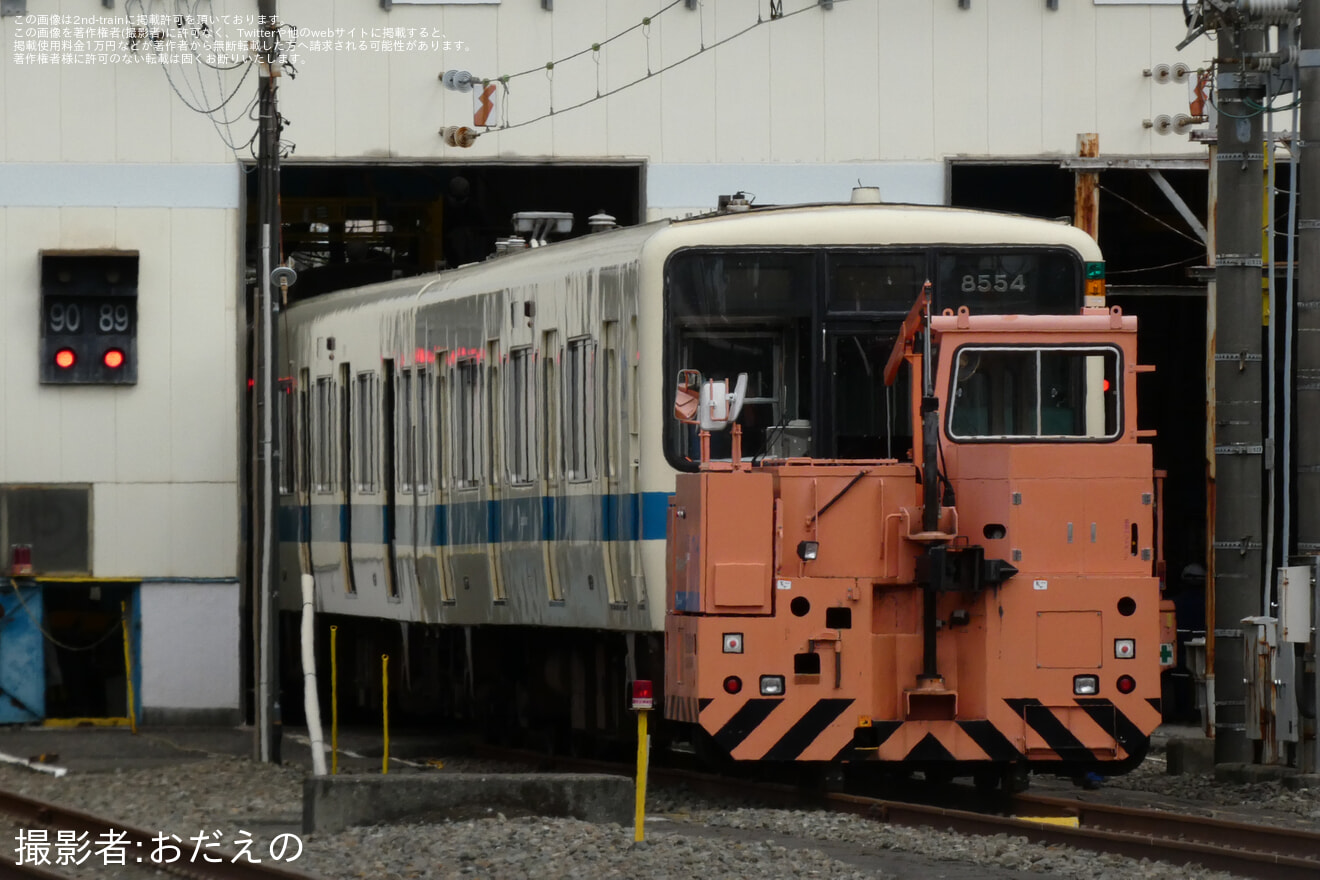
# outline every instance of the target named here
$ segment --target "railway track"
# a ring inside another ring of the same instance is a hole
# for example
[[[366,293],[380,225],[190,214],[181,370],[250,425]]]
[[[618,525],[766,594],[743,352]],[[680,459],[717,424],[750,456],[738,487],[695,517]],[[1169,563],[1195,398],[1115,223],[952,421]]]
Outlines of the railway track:
[[[153,870],[192,880],[317,880],[313,876],[285,867],[277,867],[267,862],[230,861],[234,853],[218,851],[213,855],[221,857],[217,862],[188,858],[188,840],[179,845],[180,857],[172,861],[153,862],[150,855],[157,850],[160,832],[154,832],[59,805],[0,790],[0,814],[29,827],[42,827],[53,830],[71,831],[78,835],[86,833],[88,840],[98,840],[111,831],[123,845],[126,869],[141,867],[144,875]],[[66,880],[67,874],[61,873],[57,865],[16,864],[14,858],[15,848],[10,847],[0,862],[0,879],[17,878],[24,880]],[[101,863],[89,858],[81,870],[95,873],[116,867],[117,863],[101,868]]]
[[[808,801],[812,806],[899,825],[950,830],[973,835],[1011,834],[1038,843],[1162,861],[1177,865],[1190,864],[1263,880],[1313,880],[1320,875],[1320,833],[1180,814],[1168,811],[1093,803],[1066,798],[1026,794],[990,798],[954,788],[948,799],[964,806],[952,807],[933,803],[879,798],[852,794],[811,792],[789,785],[759,782],[688,770],[654,767],[649,772],[650,779],[682,784],[705,795],[742,796],[752,793],[773,804],[799,809]],[[556,768],[630,774],[630,766],[596,761],[550,758]],[[485,755],[546,764],[547,756],[526,752],[501,752],[482,748]],[[1053,818],[1075,818],[1076,828],[1044,821]]]

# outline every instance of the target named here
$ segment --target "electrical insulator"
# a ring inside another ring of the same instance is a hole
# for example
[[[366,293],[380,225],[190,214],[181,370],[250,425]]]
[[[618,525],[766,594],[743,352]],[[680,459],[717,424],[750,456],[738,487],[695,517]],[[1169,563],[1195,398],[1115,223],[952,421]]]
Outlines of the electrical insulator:
[[[467,148],[472,146],[480,133],[467,126],[447,126],[439,131],[447,146]]]

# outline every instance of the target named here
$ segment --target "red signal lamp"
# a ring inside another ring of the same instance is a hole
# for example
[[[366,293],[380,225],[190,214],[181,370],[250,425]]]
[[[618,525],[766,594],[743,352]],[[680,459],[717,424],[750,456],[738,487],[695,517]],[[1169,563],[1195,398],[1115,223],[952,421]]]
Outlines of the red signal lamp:
[[[631,709],[636,710],[648,710],[654,707],[654,695],[652,682],[648,680],[637,680],[632,683],[632,696]]]
[[[103,356],[103,362],[105,366],[111,369],[118,369],[125,363],[125,356],[122,350],[113,348],[106,351]]]
[[[70,369],[75,365],[77,358],[75,352],[70,348],[62,348],[56,352],[54,359],[56,366],[62,369]]]

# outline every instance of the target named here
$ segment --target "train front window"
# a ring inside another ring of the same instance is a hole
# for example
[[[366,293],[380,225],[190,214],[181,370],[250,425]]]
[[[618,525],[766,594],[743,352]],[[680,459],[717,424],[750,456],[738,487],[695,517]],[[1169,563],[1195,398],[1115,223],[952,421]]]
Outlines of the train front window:
[[[966,346],[957,350],[948,407],[948,434],[954,441],[1109,441],[1121,434],[1121,404],[1118,350],[1111,348],[1064,347],[1052,348]]]
[[[811,376],[811,332],[814,308],[814,254],[790,251],[751,252],[685,251],[672,257],[666,271],[666,373],[672,377],[681,369],[698,369],[706,379],[733,379],[740,373],[749,374],[748,392],[741,419],[744,456],[808,454]],[[699,456],[696,429],[679,423],[667,414],[665,443],[668,459],[678,467],[691,467]],[[712,458],[729,458],[732,440],[727,432],[712,436]]]

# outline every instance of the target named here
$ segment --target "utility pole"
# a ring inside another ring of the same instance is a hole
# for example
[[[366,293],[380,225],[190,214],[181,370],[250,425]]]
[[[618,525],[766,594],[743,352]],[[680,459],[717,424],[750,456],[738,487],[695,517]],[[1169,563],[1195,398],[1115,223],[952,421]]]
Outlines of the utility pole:
[[[274,271],[280,260],[279,152],[280,125],[276,97],[279,70],[279,32],[276,17],[276,0],[258,0],[260,45],[258,168],[259,236],[260,257],[254,303],[254,375],[255,473],[253,482],[254,514],[252,518],[254,642],[254,666],[258,692],[256,703],[257,724],[255,750],[260,761],[274,763],[281,762],[281,727],[279,693],[279,651],[277,553],[275,431],[278,396],[275,375],[276,353]]]
[[[1303,174],[1293,173],[1294,186],[1298,188],[1297,235],[1296,362],[1295,381],[1296,403],[1295,483],[1298,503],[1296,540],[1298,554],[1320,555],[1320,432],[1314,429],[1320,422],[1320,0],[1302,0],[1298,68],[1301,96],[1298,139],[1292,155],[1300,157]],[[1313,721],[1312,753],[1302,758],[1304,766],[1308,757],[1312,774],[1320,767],[1320,723]],[[1314,697],[1320,698],[1320,669],[1313,673]],[[1320,642],[1320,634],[1313,634],[1312,653]],[[1320,596],[1313,592],[1313,602]]]
[[[1219,204],[1215,261],[1216,303],[1210,330],[1214,395],[1212,431],[1215,466],[1211,502],[1214,518],[1212,561],[1214,599],[1215,763],[1250,762],[1252,757],[1245,726],[1243,618],[1258,615],[1265,566],[1262,494],[1264,455],[1262,398],[1264,389],[1261,282],[1262,256],[1261,219],[1263,206],[1262,179],[1264,153],[1261,108],[1265,101],[1265,74],[1257,72],[1246,56],[1264,52],[1265,31],[1239,20],[1219,23],[1216,94],[1218,104],[1216,182]]]

